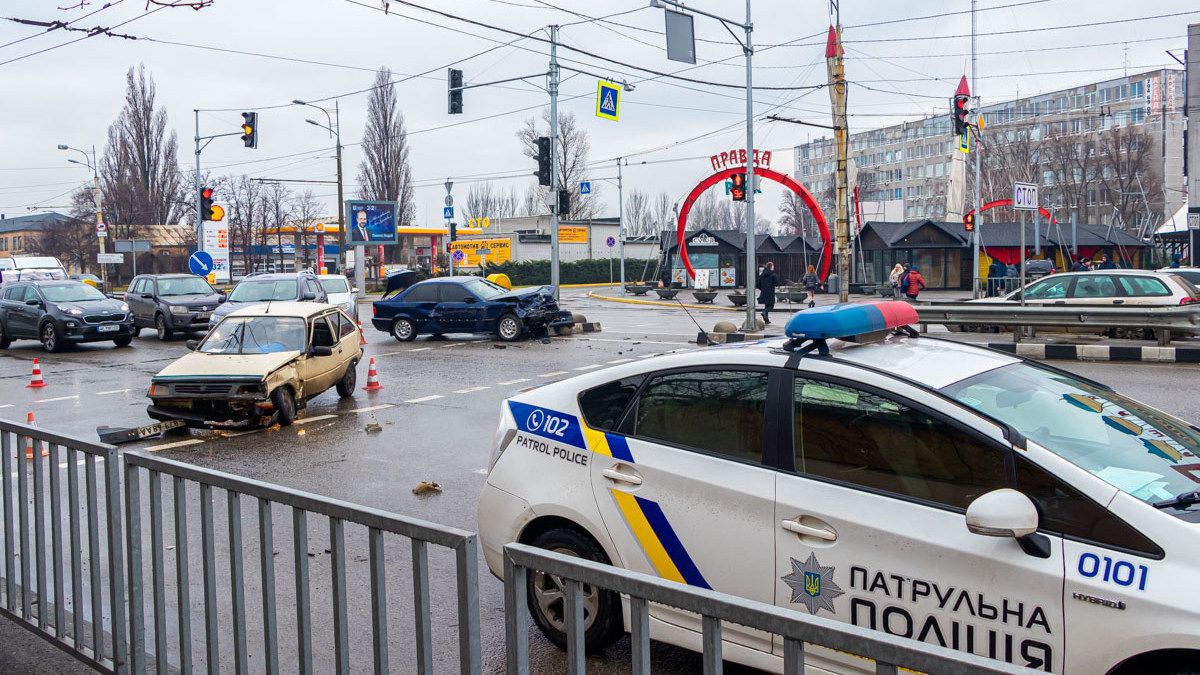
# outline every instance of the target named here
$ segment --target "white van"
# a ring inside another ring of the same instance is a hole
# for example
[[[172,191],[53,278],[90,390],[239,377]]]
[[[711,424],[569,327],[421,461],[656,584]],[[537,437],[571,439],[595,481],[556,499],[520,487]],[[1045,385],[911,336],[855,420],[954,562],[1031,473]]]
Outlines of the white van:
[[[53,257],[45,256],[19,256],[7,258],[0,258],[0,272],[3,276],[3,282],[39,280],[63,280],[68,278],[67,272],[59,260]]]

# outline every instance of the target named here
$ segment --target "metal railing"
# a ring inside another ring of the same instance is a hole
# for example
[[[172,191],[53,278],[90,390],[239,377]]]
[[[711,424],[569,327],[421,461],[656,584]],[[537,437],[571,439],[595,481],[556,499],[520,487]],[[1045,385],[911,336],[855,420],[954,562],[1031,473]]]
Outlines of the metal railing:
[[[809,615],[710,590],[680,584],[652,576],[520,544],[508,544],[504,549],[506,655],[506,672],[512,675],[529,674],[527,577],[532,570],[561,577],[565,588],[565,619],[567,635],[569,673],[578,674],[585,672],[583,585],[593,586],[629,596],[633,674],[640,675],[650,673],[649,602],[655,603],[702,615],[703,670],[706,675],[722,672],[722,622],[730,622],[783,637],[785,674],[798,675],[804,672],[805,644],[818,645],[875,660],[877,674],[895,674],[898,668],[945,674],[1031,673],[1035,671],[935,645],[902,638],[823,617]]]
[[[410,539],[416,661],[402,667],[421,673],[434,673],[428,546],[432,544],[450,549],[455,557],[459,667],[462,673],[481,672],[476,534],[366,507],[140,453],[130,452],[124,454],[130,594],[131,671],[144,672],[152,656],[158,673],[173,667],[186,674],[193,668],[190,546],[194,545],[189,516],[188,482],[198,484],[205,656],[210,672],[215,672],[224,658],[236,673],[245,673],[248,667],[247,632],[251,628],[247,610],[243,550],[257,550],[261,604],[254,608],[261,617],[261,628],[255,625],[255,654],[261,654],[266,673],[326,671],[314,662],[314,654],[333,654],[333,672],[350,673],[351,633],[348,608],[353,589],[347,589],[346,524],[365,526],[369,551],[367,560],[373,669],[375,673],[389,673],[387,581],[384,536],[386,532]],[[292,549],[294,577],[295,661],[281,666],[275,566],[274,506],[290,508]],[[309,513],[327,518],[330,590],[328,623],[332,623],[332,649],[313,649],[313,626],[327,623],[325,619],[315,622],[310,580]],[[162,478],[172,481],[175,569],[172,576],[164,569]],[[228,576],[221,576],[217,568],[213,489],[225,491]],[[143,592],[142,472],[148,485],[150,544],[150,622],[147,626]],[[244,540],[242,532],[242,496],[257,500],[257,542]],[[175,616],[168,616],[167,581],[176,588]],[[221,652],[221,631],[232,641],[233,654]],[[152,626],[153,652],[148,654],[147,633]],[[228,592],[228,605],[218,601],[219,589]]]
[[[1010,327],[1052,327],[1150,329],[1154,331],[1160,344],[1164,345],[1170,342],[1172,334],[1181,335],[1200,333],[1200,304],[1173,306],[1133,306],[1037,305],[1021,306],[1015,302],[979,303],[939,304],[915,307],[922,324],[965,325],[984,325]],[[1019,332],[1014,332],[1014,340],[1019,339]]]
[[[7,420],[0,420],[0,468],[2,485],[4,598],[0,613],[103,672],[121,671],[125,664],[125,569],[122,549],[121,494],[117,449],[110,445],[91,443]]]

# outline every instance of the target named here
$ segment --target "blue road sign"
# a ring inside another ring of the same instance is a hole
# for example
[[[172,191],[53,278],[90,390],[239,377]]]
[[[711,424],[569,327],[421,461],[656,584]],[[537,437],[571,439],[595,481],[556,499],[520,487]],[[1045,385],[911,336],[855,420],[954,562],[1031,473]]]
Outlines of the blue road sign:
[[[208,252],[202,251],[197,251],[188,258],[189,269],[194,275],[201,276],[207,276],[214,268],[214,262],[212,256]]]
[[[614,247],[616,243],[616,239],[612,236],[608,236],[606,239],[606,245],[610,248]]]
[[[596,109],[596,116],[618,122],[619,114],[620,85],[614,83],[603,81],[598,81]]]
[[[579,191],[581,195],[589,195],[591,192],[591,185],[590,181],[581,181],[580,184]]]
[[[454,251],[452,255],[455,262],[461,263],[465,258],[465,253],[460,249]]]
[[[454,206],[445,206],[443,209],[443,215],[444,219],[449,220],[454,218]]]

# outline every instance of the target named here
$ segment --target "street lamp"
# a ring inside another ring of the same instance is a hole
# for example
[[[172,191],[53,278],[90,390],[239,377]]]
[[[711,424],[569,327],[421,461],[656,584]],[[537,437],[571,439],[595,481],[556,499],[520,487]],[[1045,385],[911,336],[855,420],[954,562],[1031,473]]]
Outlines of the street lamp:
[[[105,253],[107,233],[103,218],[102,199],[98,176],[98,163],[96,159],[96,151],[93,145],[90,157],[86,151],[63,144],[58,144],[56,149],[78,152],[83,156],[84,162],[69,157],[68,162],[84,166],[93,172],[93,195],[95,207],[95,215],[96,233],[98,240],[98,249],[101,254]],[[106,280],[106,268],[104,263],[99,262],[102,280]]]
[[[337,100],[335,98],[335,107],[332,118],[328,109],[295,98],[292,103],[296,105],[307,106],[320,110],[326,115],[328,124],[324,125],[311,119],[304,120],[308,123],[328,131],[331,137],[336,139],[337,188],[339,231],[338,235],[339,247],[338,263],[339,271],[344,272],[346,261],[346,236],[347,227],[344,211],[343,175],[342,164],[342,146],[340,138],[340,112]],[[356,270],[355,279],[358,288],[364,288],[363,269],[362,260],[356,260]]]

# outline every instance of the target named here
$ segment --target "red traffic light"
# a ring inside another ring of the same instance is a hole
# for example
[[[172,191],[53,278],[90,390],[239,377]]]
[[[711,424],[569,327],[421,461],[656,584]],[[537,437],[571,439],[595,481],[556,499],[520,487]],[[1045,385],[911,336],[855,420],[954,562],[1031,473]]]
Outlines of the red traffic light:
[[[733,201],[745,201],[746,197],[746,186],[747,176],[743,173],[732,174],[730,194]]]
[[[201,197],[206,200],[211,200],[213,196],[213,188],[203,188],[201,192]]]
[[[974,213],[967,213],[963,218],[964,226],[966,232],[973,232],[975,228],[974,225]]]

